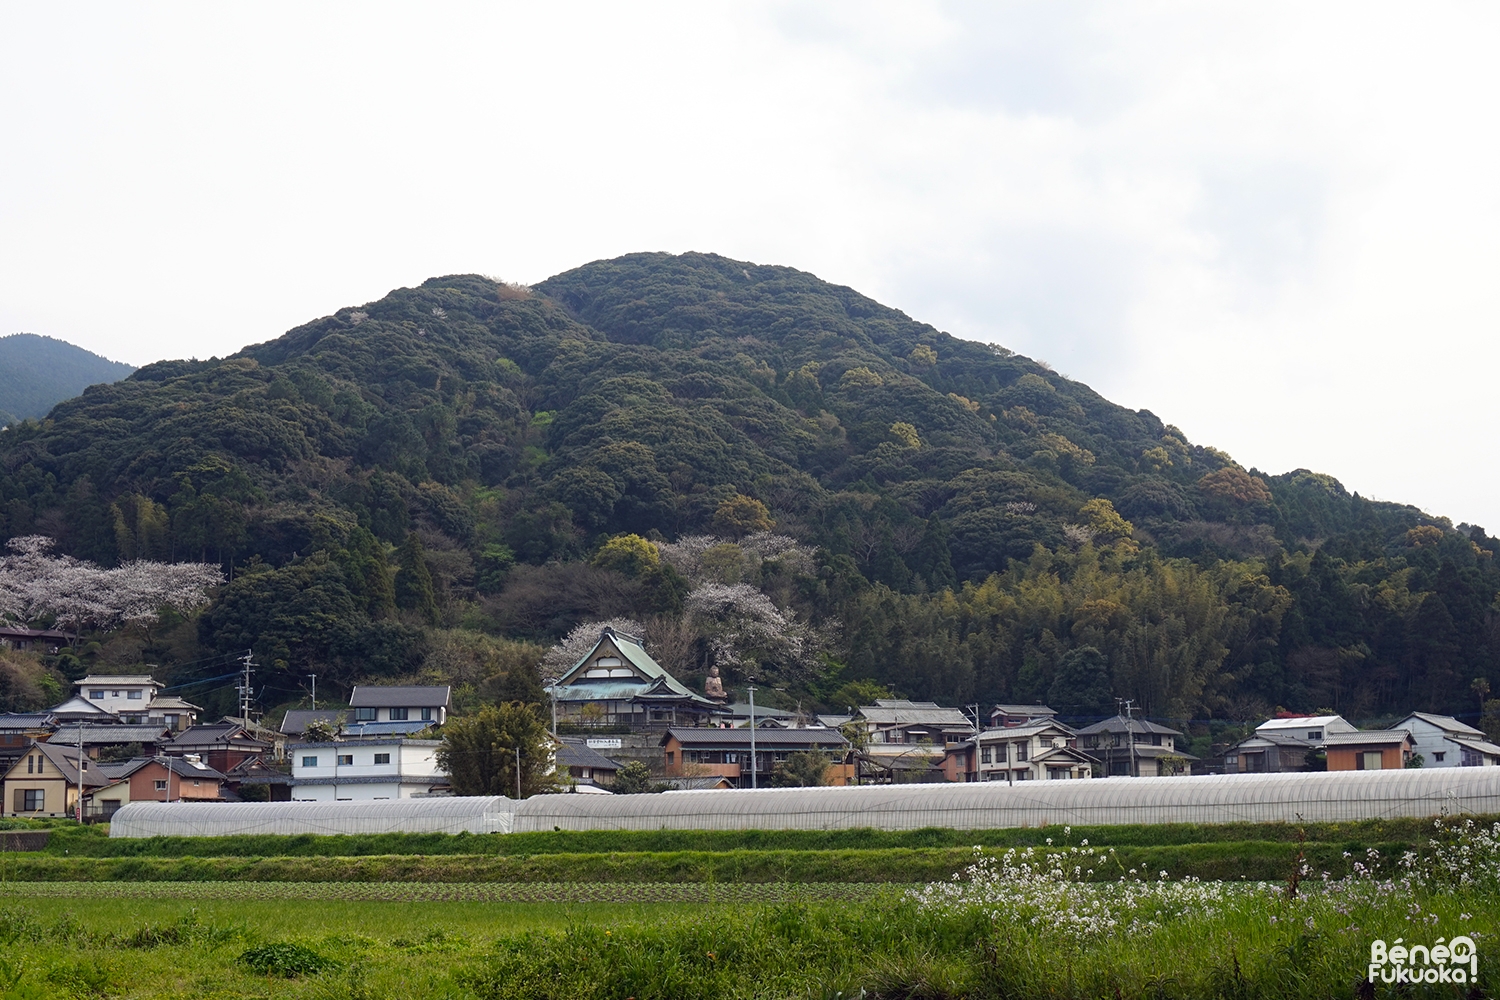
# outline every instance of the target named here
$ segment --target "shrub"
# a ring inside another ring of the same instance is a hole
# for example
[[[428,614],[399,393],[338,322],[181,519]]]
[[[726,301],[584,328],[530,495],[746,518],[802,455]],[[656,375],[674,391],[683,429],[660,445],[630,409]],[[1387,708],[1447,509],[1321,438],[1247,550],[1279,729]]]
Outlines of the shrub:
[[[275,942],[248,949],[239,956],[239,963],[262,975],[292,978],[303,975],[315,975],[337,965],[335,961],[304,945],[290,942]]]

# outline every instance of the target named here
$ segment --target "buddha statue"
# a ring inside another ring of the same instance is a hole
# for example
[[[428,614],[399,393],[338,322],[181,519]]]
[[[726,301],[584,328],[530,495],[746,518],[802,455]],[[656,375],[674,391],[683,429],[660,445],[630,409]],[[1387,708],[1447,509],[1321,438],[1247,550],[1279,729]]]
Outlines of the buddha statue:
[[[727,701],[727,695],[725,691],[718,667],[714,666],[710,668],[708,676],[705,682],[705,693],[708,698],[717,701]]]

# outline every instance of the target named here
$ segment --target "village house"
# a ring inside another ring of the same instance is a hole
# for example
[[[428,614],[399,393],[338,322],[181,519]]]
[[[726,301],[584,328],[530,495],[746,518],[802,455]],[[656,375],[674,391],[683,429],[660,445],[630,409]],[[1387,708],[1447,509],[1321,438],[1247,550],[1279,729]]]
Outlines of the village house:
[[[637,637],[605,627],[595,645],[551,686],[551,694],[559,721],[585,726],[622,725],[637,729],[712,725],[715,719],[729,715],[723,704],[691,691],[653,660]]]
[[[34,741],[45,740],[56,727],[56,719],[50,712],[0,714],[0,760],[9,760]]]
[[[987,730],[967,741],[949,747],[941,765],[945,779],[953,781],[1000,781],[1009,783],[1031,780],[1087,779],[1092,776],[1093,760],[1075,746],[1075,736],[1069,728],[1055,722],[1043,721],[1031,725]]]
[[[1413,711],[1404,719],[1389,728],[1409,730],[1413,739],[1413,752],[1423,755],[1423,767],[1488,766],[1500,765],[1500,746],[1490,741],[1484,732],[1460,722],[1453,717]]]
[[[148,675],[89,675],[74,683],[78,697],[129,724],[144,724],[150,705],[163,685]]]
[[[86,817],[105,820],[126,803],[148,801],[217,801],[223,798],[225,775],[207,765],[196,754],[179,758],[161,756],[136,758],[128,761],[95,765],[109,783],[85,794]]]
[[[53,630],[36,630],[7,625],[0,627],[0,646],[20,651],[44,652],[55,656],[61,649],[70,646],[73,638],[67,633]]]
[[[223,774],[248,759],[260,756],[272,750],[272,744],[258,739],[241,723],[226,719],[218,723],[195,725],[159,744],[160,751],[165,755],[181,757],[191,754],[197,756],[213,769]]]
[[[1302,716],[1285,714],[1259,724],[1253,734],[1228,748],[1224,756],[1224,773],[1273,773],[1315,770],[1315,756],[1321,751],[1328,734],[1358,732],[1357,728],[1339,715]]]
[[[556,748],[554,759],[557,770],[566,774],[576,785],[608,788],[613,782],[620,765],[597,750],[589,747],[584,739],[576,737],[561,737]]]
[[[355,801],[404,799],[448,790],[449,779],[437,764],[436,753],[443,741],[392,737],[350,742],[345,741],[296,743],[286,749],[292,765],[290,784],[292,801]]]
[[[1412,737],[1406,729],[1396,730],[1368,730],[1349,733],[1340,732],[1327,734],[1324,738],[1323,747],[1326,754],[1326,767],[1328,771],[1374,770],[1400,769],[1408,765],[1412,756]]]
[[[860,707],[854,718],[855,724],[863,724],[868,731],[870,743],[929,744],[940,746],[971,738],[975,732],[975,722],[960,709],[942,707],[933,702],[915,702],[903,699],[877,699],[874,705]]]
[[[1047,706],[1038,704],[1002,704],[994,706],[990,714],[990,729],[1013,728],[1034,723],[1055,721],[1056,711]]]
[[[74,748],[82,744],[85,753],[92,759],[98,759],[103,751],[124,749],[128,755],[133,749],[138,754],[150,754],[158,744],[170,741],[172,734],[165,726],[155,725],[101,724],[76,723],[60,726],[50,735],[49,742]]]
[[[755,786],[769,788],[775,765],[786,760],[792,752],[807,751],[821,753],[834,762],[827,773],[827,783],[838,785],[852,783],[854,765],[841,763],[850,744],[837,730],[825,728],[751,730],[747,728],[727,729],[692,727],[668,729],[662,738],[665,772],[670,777],[726,777],[742,788],[752,788],[751,769],[755,769]],[[751,762],[751,736],[755,742],[755,763]]]
[[[447,686],[390,686],[356,685],[350,696],[350,722],[354,724],[385,723],[423,723],[417,729],[444,725],[451,702],[451,688]]]
[[[77,749],[37,741],[28,747],[5,772],[3,779],[3,803],[4,815],[36,818],[69,816],[73,814],[80,784],[80,767],[82,771],[82,785],[85,796],[92,789],[112,783],[85,754],[81,759]]]
[[[352,720],[352,708],[326,708],[324,709],[291,709],[287,710],[279,727],[279,732],[284,735],[299,739],[304,736],[309,725],[318,722],[327,724],[333,731],[338,732]]]
[[[1189,764],[1197,758],[1180,747],[1183,734],[1175,729],[1145,720],[1112,717],[1077,730],[1078,747],[1099,763],[1102,775],[1148,777],[1187,773]]]

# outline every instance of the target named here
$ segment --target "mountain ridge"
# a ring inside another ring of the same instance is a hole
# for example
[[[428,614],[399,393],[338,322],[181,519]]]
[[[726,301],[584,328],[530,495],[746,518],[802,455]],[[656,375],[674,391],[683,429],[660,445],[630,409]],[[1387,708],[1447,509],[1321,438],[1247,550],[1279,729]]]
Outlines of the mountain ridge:
[[[130,375],[135,369],[123,363],[115,362],[59,339],[30,333],[17,333],[0,337],[0,423],[45,416],[56,403],[77,396],[89,385],[117,381]]]
[[[641,254],[588,263],[525,289],[475,275],[446,275],[322,317],[223,359],[155,362],[115,385],[97,386],[0,438],[0,534],[45,530],[73,554],[107,563],[135,554],[216,559],[237,576],[172,659],[257,646],[280,693],[294,692],[298,670],[319,668],[329,684],[437,670],[455,630],[503,644],[552,642],[582,620],[649,615],[663,633],[692,619],[674,585],[599,561],[607,540],[634,534],[668,546],[713,533],[745,557],[714,579],[753,586],[802,622],[838,632],[795,670],[767,646],[745,670],[784,678],[788,698],[830,703],[839,685],[866,682],[941,700],[1074,698],[1065,680],[1142,699],[1157,715],[1229,717],[1284,706],[1376,713],[1409,704],[1462,711],[1474,676],[1500,680],[1493,539],[1405,505],[1370,501],[1307,469],[1271,476],[1242,466],[1145,410],[1130,410],[1024,356],[958,338],[806,272],[703,254]],[[760,521],[734,519],[752,503],[809,555],[802,563],[752,554],[742,536]],[[714,637],[701,629],[675,664],[690,681],[708,667]],[[401,589],[426,573],[433,595]]]

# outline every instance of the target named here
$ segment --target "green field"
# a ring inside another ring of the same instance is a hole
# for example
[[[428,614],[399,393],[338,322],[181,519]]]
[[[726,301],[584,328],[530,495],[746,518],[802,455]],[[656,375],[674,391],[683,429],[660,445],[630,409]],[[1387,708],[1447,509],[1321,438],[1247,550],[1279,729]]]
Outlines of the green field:
[[[0,853],[0,1000],[61,997],[468,998],[472,1000],[774,998],[1209,998],[1494,996],[1500,968],[1500,825],[1438,828],[1428,821],[1335,826],[1134,827],[1063,830],[699,834],[671,832],[533,835],[530,840],[494,837],[254,838],[114,842],[61,824],[47,853]],[[1386,986],[1356,993],[1374,938],[1428,943],[1462,934],[1478,941],[1477,983]]]

